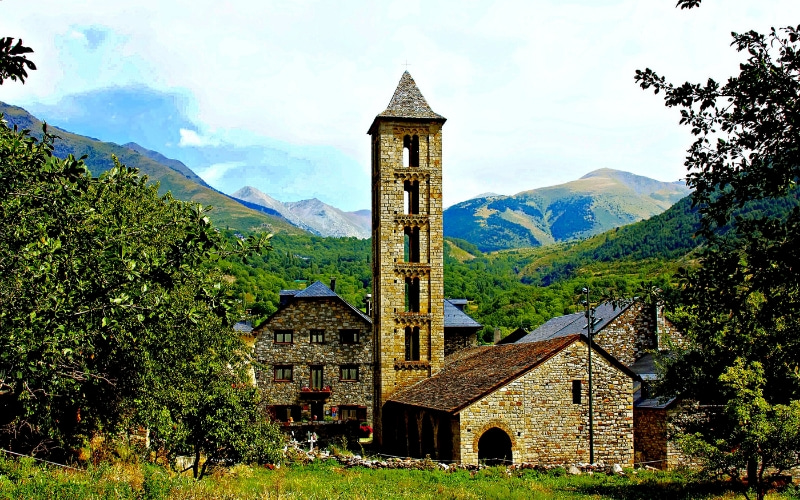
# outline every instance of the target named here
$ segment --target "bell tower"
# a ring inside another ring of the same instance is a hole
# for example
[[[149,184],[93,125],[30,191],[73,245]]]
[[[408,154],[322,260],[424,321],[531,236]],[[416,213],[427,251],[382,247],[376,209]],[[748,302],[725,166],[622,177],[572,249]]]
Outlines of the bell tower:
[[[371,137],[372,166],[373,321],[375,354],[374,439],[379,447],[382,443],[383,405],[394,392],[438,372],[444,364],[444,324],[442,184],[442,127],[446,119],[432,111],[410,74],[405,71],[386,110],[377,115],[368,132]]]

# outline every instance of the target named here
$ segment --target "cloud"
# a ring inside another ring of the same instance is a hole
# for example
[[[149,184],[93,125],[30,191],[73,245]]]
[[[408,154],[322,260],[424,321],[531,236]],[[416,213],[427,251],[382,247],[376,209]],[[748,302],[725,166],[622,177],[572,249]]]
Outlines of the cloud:
[[[222,181],[227,173],[232,170],[245,165],[244,162],[233,161],[235,162],[225,162],[213,164],[206,167],[201,170],[196,171],[197,174],[210,185],[218,189],[219,189],[220,181]]]
[[[179,131],[180,137],[179,146],[184,147],[195,147],[216,146],[220,144],[220,141],[213,138],[201,136],[196,132],[192,130],[181,128]]]

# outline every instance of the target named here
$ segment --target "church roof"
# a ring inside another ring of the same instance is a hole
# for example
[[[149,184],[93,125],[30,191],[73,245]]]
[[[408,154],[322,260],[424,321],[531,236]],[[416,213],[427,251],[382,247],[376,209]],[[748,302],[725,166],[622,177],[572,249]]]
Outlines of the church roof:
[[[444,117],[432,111],[430,107],[408,71],[405,70],[386,110],[377,115],[376,119],[383,118],[403,118],[440,120],[445,121]]]
[[[535,343],[477,347],[456,355],[440,372],[433,376],[398,392],[390,398],[392,402],[442,411],[454,414],[475,401],[490,393],[545,361],[580,338],[576,335]]]

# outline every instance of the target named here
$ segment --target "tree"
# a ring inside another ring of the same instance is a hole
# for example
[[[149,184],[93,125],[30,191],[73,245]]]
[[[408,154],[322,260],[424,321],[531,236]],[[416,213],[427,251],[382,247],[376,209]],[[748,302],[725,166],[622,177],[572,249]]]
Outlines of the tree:
[[[752,32],[732,35],[735,49],[748,55],[738,74],[722,85],[709,78],[706,84],[685,83],[677,87],[649,69],[635,73],[642,88],[664,93],[666,106],[681,109],[681,123],[690,126],[695,139],[687,154],[688,183],[694,190],[692,203],[701,213],[700,233],[709,240],[700,255],[700,269],[683,272],[679,299],[673,304],[675,320],[690,342],[673,357],[664,359],[663,394],[689,397],[713,407],[700,426],[685,426],[695,447],[712,467],[737,475],[743,468],[758,497],[763,498],[766,473],[800,465],[800,339],[795,327],[800,321],[800,206],[797,183],[800,176],[800,63],[800,26],[771,31],[766,35]],[[761,210],[778,205],[782,210]]]
[[[0,39],[0,85],[6,79],[10,79],[15,82],[18,78],[24,85],[25,79],[28,75],[27,70],[35,70],[36,66],[32,61],[28,60],[26,54],[34,52],[31,48],[22,45],[22,41],[20,38],[15,45],[12,37],[4,37]]]
[[[230,325],[236,317],[235,303],[215,265],[218,259],[244,253],[266,244],[266,238],[252,238],[233,247],[210,223],[206,208],[158,195],[158,186],[115,161],[115,167],[97,178],[91,176],[81,159],[53,157],[53,137],[45,131],[40,142],[27,133],[0,125],[0,277],[0,412],[4,445],[32,451],[73,449],[94,432],[114,433],[137,425],[160,430],[158,416],[167,414],[174,425],[191,430],[192,439],[213,442],[216,448],[201,448],[213,458],[247,459],[271,456],[265,440],[242,444],[239,437],[251,435],[239,430],[249,426],[263,429],[255,390],[240,390],[251,382],[244,368],[248,360],[244,346]],[[192,415],[171,405],[177,391],[190,401],[207,401],[206,412],[218,415],[199,428],[190,422]]]

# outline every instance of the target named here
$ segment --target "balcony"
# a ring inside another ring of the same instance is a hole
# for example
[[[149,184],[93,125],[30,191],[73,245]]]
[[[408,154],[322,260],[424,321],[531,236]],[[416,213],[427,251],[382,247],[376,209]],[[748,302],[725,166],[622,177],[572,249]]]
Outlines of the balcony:
[[[330,386],[326,386],[320,389],[313,389],[308,387],[304,387],[300,390],[299,394],[300,398],[307,400],[324,400],[328,399],[331,395],[332,390],[331,390]]]
[[[407,361],[395,361],[394,366],[394,370],[428,370],[430,367],[430,362],[426,360],[411,361]]]

